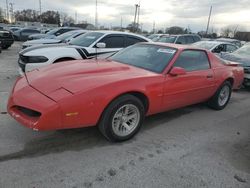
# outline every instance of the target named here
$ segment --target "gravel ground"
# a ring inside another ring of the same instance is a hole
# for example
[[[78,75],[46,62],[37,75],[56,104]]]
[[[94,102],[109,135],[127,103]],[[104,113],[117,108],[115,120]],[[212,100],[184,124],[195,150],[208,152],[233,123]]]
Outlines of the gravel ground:
[[[0,187],[50,188],[55,187],[62,188],[92,187],[111,188],[134,187],[152,188],[159,187],[170,188],[197,188],[203,187],[216,188],[250,188],[250,92],[243,90],[233,93],[232,100],[224,111],[214,111],[201,104],[169,112],[156,115],[146,118],[144,126],[138,135],[133,139],[123,143],[115,144],[107,142],[100,134],[96,128],[90,128],[49,132],[35,132],[22,126],[5,113],[8,95],[17,76],[17,54],[21,43],[16,43],[8,50],[3,51],[0,55],[0,161]]]

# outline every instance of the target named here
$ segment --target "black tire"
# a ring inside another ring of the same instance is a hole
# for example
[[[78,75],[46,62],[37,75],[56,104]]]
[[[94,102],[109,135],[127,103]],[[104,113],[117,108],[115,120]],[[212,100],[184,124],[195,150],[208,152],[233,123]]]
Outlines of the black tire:
[[[119,142],[127,140],[132,138],[140,129],[144,119],[145,115],[145,108],[141,100],[136,97],[132,95],[127,94],[122,96],[121,96],[112,101],[104,111],[98,124],[98,127],[100,131],[109,141],[114,142]],[[139,122],[133,131],[129,134],[125,136],[121,136],[115,133],[114,129],[113,131],[112,121],[116,113],[117,112],[125,105],[129,105],[131,104],[137,108],[141,117],[138,118]]]
[[[3,46],[2,49],[7,49],[11,46]]]
[[[250,91],[250,85],[245,83],[243,83],[244,88],[249,91]]]
[[[229,81],[225,81],[216,92],[214,95],[208,102],[209,107],[211,107],[213,109],[217,110],[221,110],[225,108],[229,101],[231,97],[232,89],[232,85]],[[223,88],[225,88],[226,86],[229,90],[229,94],[227,99],[225,103],[222,106],[219,102],[220,98],[221,91],[222,93]]]

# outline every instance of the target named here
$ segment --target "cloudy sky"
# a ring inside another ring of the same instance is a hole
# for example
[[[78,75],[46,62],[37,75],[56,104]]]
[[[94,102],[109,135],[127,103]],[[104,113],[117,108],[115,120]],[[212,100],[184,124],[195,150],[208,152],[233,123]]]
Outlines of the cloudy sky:
[[[212,4],[213,8],[211,22],[211,26],[215,31],[219,32],[220,28],[230,25],[237,26],[242,30],[250,30],[250,0],[237,0],[239,1],[231,0],[140,0],[141,9],[140,10],[140,22],[142,25],[143,29],[152,30],[154,21],[156,28],[160,29],[175,25],[184,27],[188,27],[193,31],[198,31],[206,29],[207,20],[210,7]],[[114,26],[120,26],[122,21],[122,25],[126,26],[133,21],[135,9],[135,4],[139,3],[139,0],[98,0],[98,23],[107,27]],[[75,13],[77,10],[78,21],[84,20],[89,22],[94,23],[95,11],[95,0],[42,0],[42,11],[53,10],[65,12],[75,18]],[[14,2],[14,10],[19,10],[29,8],[39,10],[39,0],[7,0],[10,2]],[[1,0],[0,3],[1,7],[5,8],[5,0]]]

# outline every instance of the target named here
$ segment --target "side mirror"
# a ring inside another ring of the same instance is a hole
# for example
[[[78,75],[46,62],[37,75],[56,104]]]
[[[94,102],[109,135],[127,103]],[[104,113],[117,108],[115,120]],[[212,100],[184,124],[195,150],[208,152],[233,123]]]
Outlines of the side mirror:
[[[104,43],[97,43],[96,46],[98,48],[106,48],[106,44]]]
[[[186,70],[184,68],[178,67],[173,67],[170,72],[169,74],[172,76],[185,75],[186,74]]]

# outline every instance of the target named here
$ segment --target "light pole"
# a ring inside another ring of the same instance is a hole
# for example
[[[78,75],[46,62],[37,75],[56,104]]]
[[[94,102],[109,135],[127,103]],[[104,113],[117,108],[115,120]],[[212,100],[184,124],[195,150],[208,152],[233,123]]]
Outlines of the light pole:
[[[139,23],[140,9],[140,3],[139,1],[138,8],[138,13],[137,22],[137,26],[136,30],[138,31],[139,27]]]
[[[39,0],[39,10],[40,16],[42,14],[41,1],[42,0]]]
[[[9,5],[8,0],[6,0],[6,11],[7,15],[6,13],[7,18],[6,18],[9,22]]]
[[[97,0],[96,0],[95,13],[95,27],[96,31],[98,28],[98,11],[97,13],[98,9],[98,4]]]
[[[212,7],[211,5],[210,10],[208,20],[206,32],[206,36],[208,33],[210,21],[212,11]]]
[[[13,9],[14,3],[9,3],[10,7],[10,14],[11,12],[10,19],[11,24],[13,22],[14,12],[14,7]]]
[[[136,24],[136,20],[138,7],[140,5],[136,4],[135,5],[135,9],[136,7],[135,12],[134,21],[133,26],[133,30],[135,33],[137,28]]]

